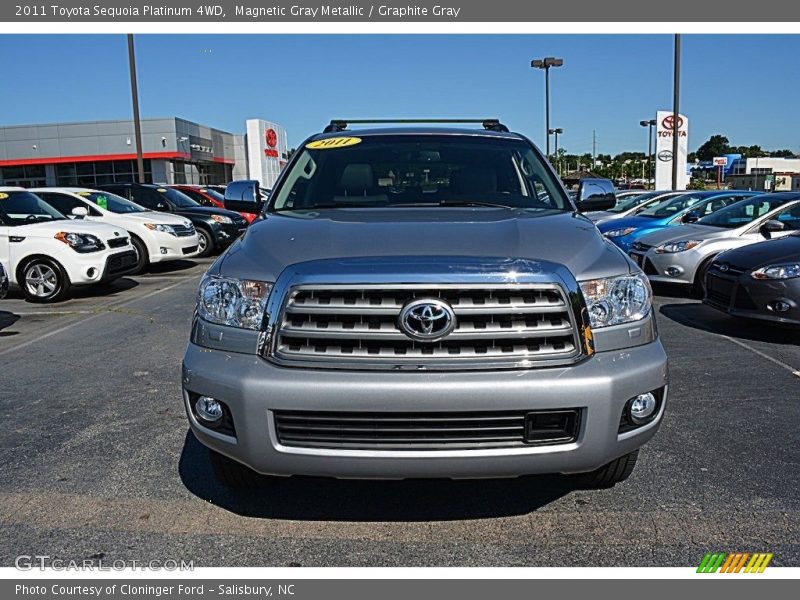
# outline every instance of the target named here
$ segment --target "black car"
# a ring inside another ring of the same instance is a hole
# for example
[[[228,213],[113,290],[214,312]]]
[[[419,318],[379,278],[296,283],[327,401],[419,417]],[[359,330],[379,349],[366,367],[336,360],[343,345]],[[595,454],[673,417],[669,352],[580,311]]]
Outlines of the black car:
[[[741,247],[718,255],[710,266],[706,276],[706,290],[705,303],[734,316],[765,320],[788,325],[800,325],[800,230],[787,236]]]
[[[150,210],[173,213],[186,217],[194,224],[199,236],[200,256],[206,256],[215,251],[221,251],[235,241],[247,229],[247,221],[238,213],[219,208],[203,206],[176,189],[154,184],[115,183],[97,186],[98,189],[102,189],[124,197]]]

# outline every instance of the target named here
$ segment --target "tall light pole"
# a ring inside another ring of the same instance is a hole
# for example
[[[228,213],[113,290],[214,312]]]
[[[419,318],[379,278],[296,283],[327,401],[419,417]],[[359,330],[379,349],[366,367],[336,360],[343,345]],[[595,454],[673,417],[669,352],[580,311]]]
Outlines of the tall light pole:
[[[563,128],[556,128],[552,129],[548,129],[548,135],[553,134],[555,139],[554,140],[554,154],[556,162],[556,166],[559,176],[561,175],[560,164],[558,154],[558,136],[564,132]]]
[[[673,76],[674,82],[673,93],[672,138],[672,190],[678,190],[678,154],[679,142],[678,138],[679,132],[679,109],[680,75],[681,49],[681,34],[675,34],[674,39],[674,72]]]
[[[127,34],[129,65],[133,111],[133,115],[135,134],[137,165],[137,170],[139,183],[145,183],[144,164],[143,160],[142,141],[141,126],[139,109],[138,94],[133,34]]]
[[[550,67],[559,67],[563,66],[563,59],[552,57],[546,57],[540,60],[536,59],[531,61],[531,67],[544,70],[545,72],[545,113],[546,121],[545,125],[546,137],[546,155],[549,160],[550,156],[550,94],[549,73]]]
[[[640,125],[644,127],[648,127],[648,135],[647,158],[647,171],[648,175],[647,180],[647,188],[650,189],[650,181],[652,173],[652,157],[653,149],[652,151],[653,139],[653,130],[657,123],[657,119],[651,119],[649,120],[641,120]]]

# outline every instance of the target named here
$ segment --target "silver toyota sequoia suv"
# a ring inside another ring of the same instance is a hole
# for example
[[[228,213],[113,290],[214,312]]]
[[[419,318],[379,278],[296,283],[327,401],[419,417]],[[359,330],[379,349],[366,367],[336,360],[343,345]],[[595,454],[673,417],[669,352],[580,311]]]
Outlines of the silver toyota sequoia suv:
[[[583,212],[607,210],[616,204],[612,184],[606,180],[584,180],[572,201],[545,158],[529,140],[494,120],[483,120],[459,129],[406,124],[399,128],[363,128],[366,121],[336,121],[298,147],[265,201],[255,180],[231,182],[225,193],[226,208],[260,215],[250,228],[211,266],[201,283],[182,375],[183,399],[192,432],[208,448],[216,476],[227,485],[247,486],[263,481],[257,474],[329,476],[343,478],[487,478],[543,473],[581,474],[584,485],[606,487],[626,479],[633,469],[639,448],[653,437],[663,417],[667,398],[667,358],[658,337],[648,281],[636,265],[601,234]]]

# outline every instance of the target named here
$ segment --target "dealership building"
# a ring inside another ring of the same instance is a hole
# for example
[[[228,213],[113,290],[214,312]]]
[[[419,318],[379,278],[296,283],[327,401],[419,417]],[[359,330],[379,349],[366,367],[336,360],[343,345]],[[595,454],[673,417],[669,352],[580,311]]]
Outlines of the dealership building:
[[[117,182],[131,182],[136,180],[136,151],[133,120],[97,121],[0,127],[0,185],[29,187],[40,186],[91,186]],[[146,182],[170,184],[174,183],[223,184],[235,179],[257,178],[264,187],[271,188],[278,174],[289,158],[287,132],[277,123],[252,118],[245,123],[245,133],[234,134],[176,117],[142,119],[142,149]]]

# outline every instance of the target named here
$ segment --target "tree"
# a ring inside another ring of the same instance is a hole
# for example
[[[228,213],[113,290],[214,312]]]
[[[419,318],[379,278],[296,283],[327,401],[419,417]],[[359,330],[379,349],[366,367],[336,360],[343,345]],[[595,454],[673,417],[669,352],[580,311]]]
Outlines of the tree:
[[[702,161],[711,161],[714,157],[721,156],[729,152],[730,148],[728,138],[723,135],[717,134],[711,136],[706,142],[699,147],[695,154],[697,158]]]

